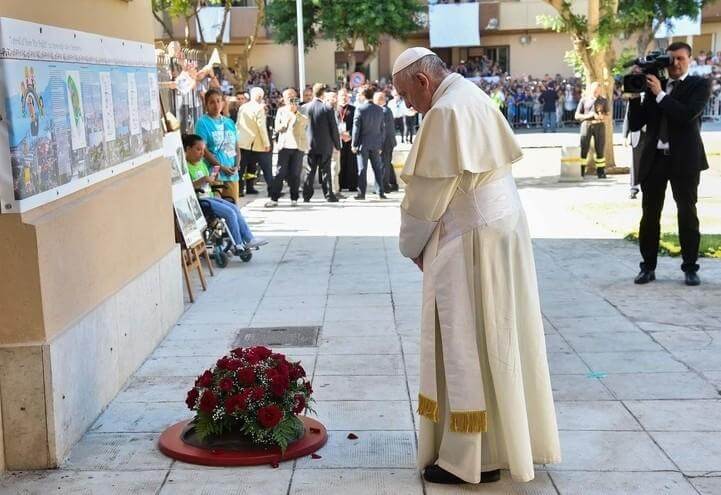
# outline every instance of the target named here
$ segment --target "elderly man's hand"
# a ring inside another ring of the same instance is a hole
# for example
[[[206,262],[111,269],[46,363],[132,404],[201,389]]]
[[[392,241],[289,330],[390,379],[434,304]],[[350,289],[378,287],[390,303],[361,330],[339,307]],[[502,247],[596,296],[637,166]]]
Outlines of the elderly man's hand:
[[[661,82],[656,76],[652,75],[646,75],[647,84],[649,89],[650,89],[654,96],[657,96],[662,90]]]

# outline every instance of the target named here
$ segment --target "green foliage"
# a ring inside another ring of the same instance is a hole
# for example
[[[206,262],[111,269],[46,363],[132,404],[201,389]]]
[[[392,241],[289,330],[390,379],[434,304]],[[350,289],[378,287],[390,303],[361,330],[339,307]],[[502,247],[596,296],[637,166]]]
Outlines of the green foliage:
[[[586,72],[582,61],[580,57],[576,51],[571,50],[564,53],[564,60],[572,69],[574,74],[580,74],[585,84],[586,76]]]
[[[285,453],[285,451],[289,443],[298,438],[299,434],[304,428],[302,421],[297,416],[291,416],[280,422],[272,431],[271,435],[274,442],[281,448],[281,452]]]
[[[629,33],[647,28],[650,29],[654,20],[663,22],[670,18],[684,16],[688,16],[694,18],[700,14],[704,5],[712,3],[715,0],[619,0],[619,10],[618,21],[624,31]]]
[[[424,9],[418,0],[385,0],[381,2],[374,0],[303,0],[304,34],[304,41],[306,48],[314,46],[319,36],[335,41],[338,46],[344,49],[351,49],[357,40],[362,41],[366,50],[371,50],[378,46],[381,36],[388,35],[400,39],[419,29],[416,16]],[[267,23],[276,42],[297,44],[295,2],[288,0],[276,0],[269,3],[266,14]]]
[[[721,258],[721,234],[702,234],[699,249],[699,256],[704,257],[717,258]],[[659,248],[659,254],[668,255],[672,257],[676,257],[681,255],[681,249],[678,235],[674,233],[662,233],[660,237]],[[624,236],[626,240],[637,242],[639,237],[637,231]]]
[[[624,65],[628,62],[633,61],[636,57],[636,50],[629,48],[625,48],[619,56],[617,57],[615,65],[612,69],[612,73],[614,76],[618,76],[628,72]]]
[[[226,422],[220,421],[214,421],[210,415],[200,412],[198,412],[194,421],[195,430],[201,440],[205,439],[212,436],[219,436],[230,429]]]
[[[284,44],[298,44],[297,35],[297,29],[296,2],[291,0],[275,0],[267,4],[266,11],[266,23],[275,41]],[[311,47],[315,46],[318,35],[318,25],[316,21],[321,2],[320,0],[303,0],[303,34],[306,51]]]

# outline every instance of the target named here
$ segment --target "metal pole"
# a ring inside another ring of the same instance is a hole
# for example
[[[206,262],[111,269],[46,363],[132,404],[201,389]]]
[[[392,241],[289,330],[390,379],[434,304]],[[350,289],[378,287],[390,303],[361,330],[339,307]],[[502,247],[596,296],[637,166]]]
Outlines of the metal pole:
[[[298,65],[299,75],[299,90],[301,96],[306,86],[305,79],[304,46],[303,14],[303,0],[296,0],[297,28]]]

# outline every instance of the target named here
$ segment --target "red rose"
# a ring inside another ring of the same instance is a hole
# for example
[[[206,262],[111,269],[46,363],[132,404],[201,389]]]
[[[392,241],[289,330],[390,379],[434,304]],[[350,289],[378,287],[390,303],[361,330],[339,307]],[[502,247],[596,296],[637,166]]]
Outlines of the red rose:
[[[288,385],[286,380],[273,380],[270,385],[271,392],[277,397],[282,397],[288,389]]]
[[[270,357],[279,362],[284,362],[286,361],[286,357],[284,354],[278,353],[273,353]]]
[[[283,414],[281,410],[275,404],[271,404],[271,405],[263,407],[258,410],[257,416],[260,423],[264,428],[269,429],[274,427],[282,420]]]
[[[298,363],[296,363],[290,368],[289,373],[289,378],[294,381],[298,379],[306,376],[306,373],[303,367]]]
[[[286,379],[289,377],[290,370],[290,366],[285,362],[280,362],[277,366],[276,368],[279,374],[283,375]]]
[[[222,379],[221,379],[219,383],[219,388],[224,391],[228,392],[228,391],[232,390],[233,386],[233,382],[231,378],[227,377]]]
[[[256,378],[255,373],[253,369],[249,367],[245,367],[238,370],[236,375],[241,385],[250,385],[254,383]]]
[[[253,400],[258,401],[262,400],[265,396],[265,390],[261,387],[253,387],[251,391],[250,396]]]
[[[225,409],[228,414],[232,414],[238,410],[244,410],[247,405],[247,394],[237,394],[232,396],[227,399],[225,405]]]
[[[254,365],[260,362],[261,358],[257,355],[249,351],[247,351],[245,357],[246,360],[250,365]]]
[[[306,406],[306,401],[304,395],[300,394],[296,394],[294,399],[295,403],[294,401],[293,413],[298,414],[302,413]]]
[[[249,361],[256,363],[263,360],[268,358],[273,354],[271,350],[265,347],[261,346],[250,348],[247,352],[247,357]]]
[[[196,386],[206,388],[211,386],[213,382],[213,375],[210,370],[206,370],[202,375],[200,375],[196,381]]]
[[[195,387],[188,392],[186,400],[186,404],[190,410],[195,409],[196,402],[199,396],[199,392]]]
[[[239,358],[243,357],[244,351],[245,350],[241,347],[239,347],[232,350],[231,350],[230,354],[237,358]]]
[[[273,381],[276,380],[281,376],[278,370],[271,368],[266,371],[266,377],[269,381]]]
[[[310,382],[305,382],[305,386],[307,395],[310,396],[313,392],[313,390]]]
[[[217,404],[217,399],[213,393],[213,392],[209,390],[205,390],[202,395],[200,401],[199,407],[202,412],[209,414],[213,411]]]

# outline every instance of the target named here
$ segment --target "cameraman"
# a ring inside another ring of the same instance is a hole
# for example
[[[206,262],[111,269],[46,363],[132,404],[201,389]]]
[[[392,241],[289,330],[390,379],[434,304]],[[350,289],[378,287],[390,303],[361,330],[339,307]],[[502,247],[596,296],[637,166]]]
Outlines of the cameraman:
[[[640,151],[639,180],[643,194],[642,203],[642,217],[639,230],[639,244],[643,260],[640,264],[640,272],[635,279],[635,284],[645,284],[654,280],[660,236],[660,220],[667,182],[670,182],[678,213],[679,236],[683,261],[681,268],[685,274],[685,285],[695,286],[700,284],[697,261],[700,240],[699,223],[696,210],[697,192],[701,171],[708,168],[705,152],[700,133],[701,117],[710,95],[709,80],[688,74],[692,48],[684,42],[675,42],[668,46],[667,53],[671,58],[671,64],[668,68],[669,80],[659,80],[655,75],[646,75],[647,85],[643,101],[637,97],[629,101],[629,127],[631,131],[640,131],[646,124],[646,137],[643,147]]]

